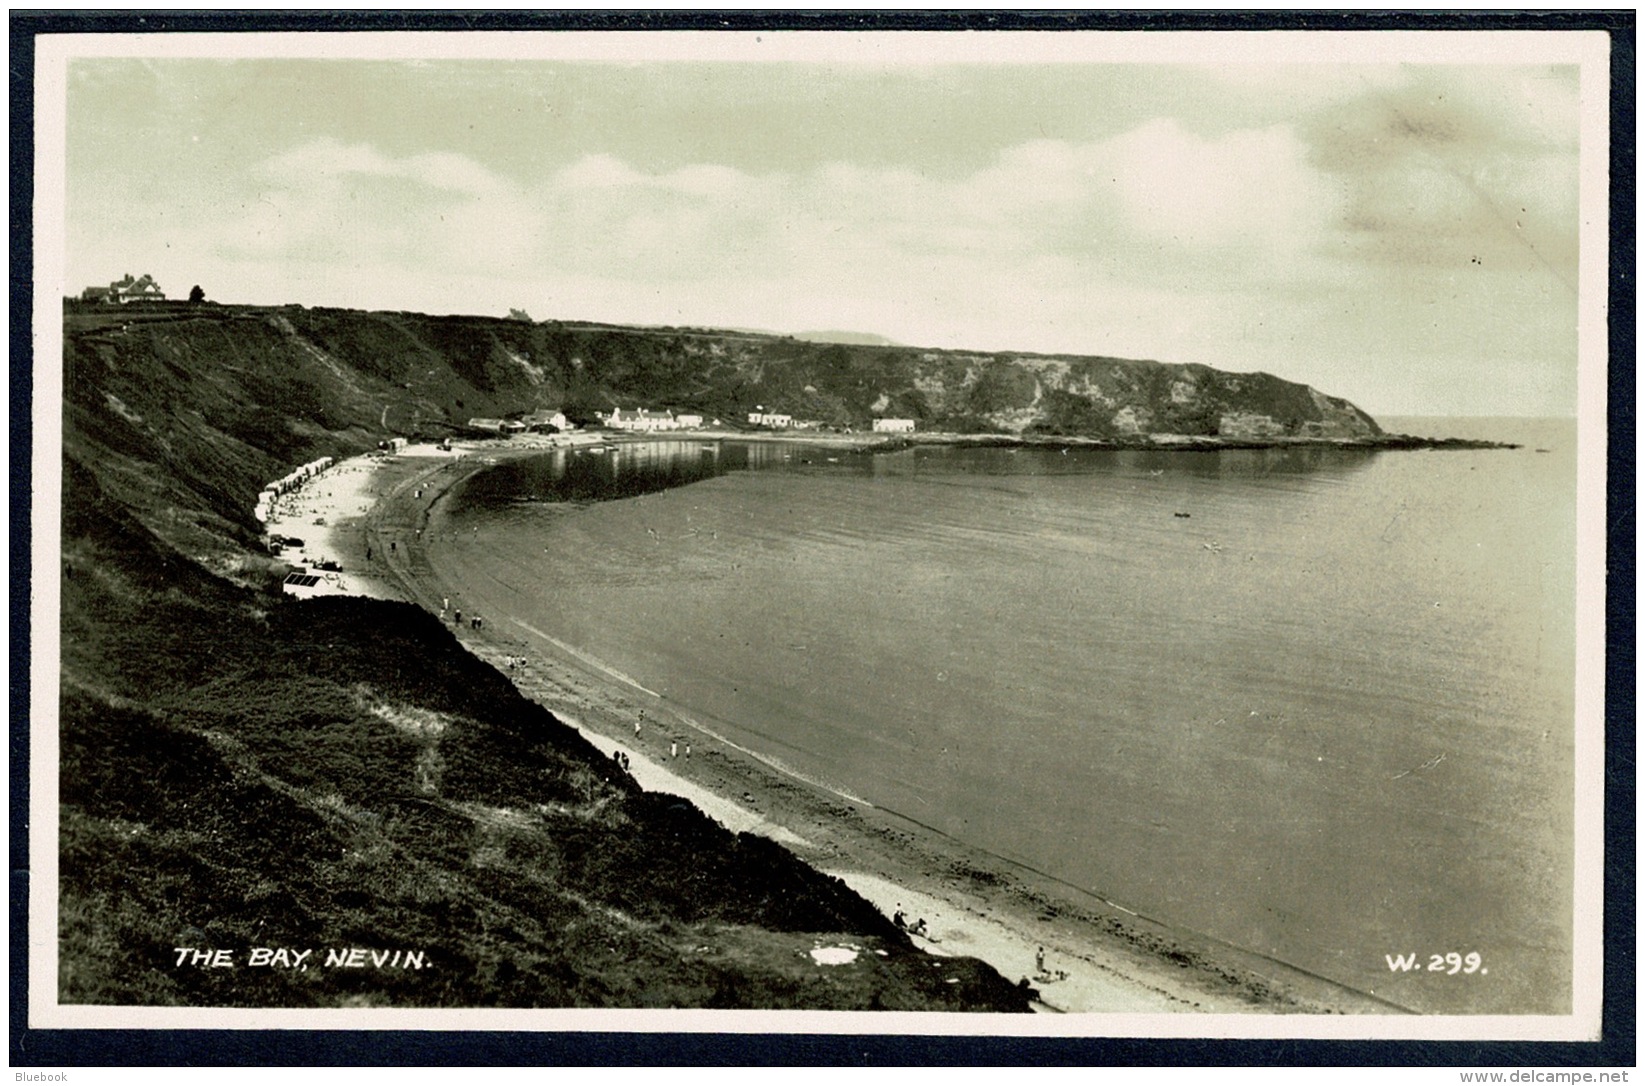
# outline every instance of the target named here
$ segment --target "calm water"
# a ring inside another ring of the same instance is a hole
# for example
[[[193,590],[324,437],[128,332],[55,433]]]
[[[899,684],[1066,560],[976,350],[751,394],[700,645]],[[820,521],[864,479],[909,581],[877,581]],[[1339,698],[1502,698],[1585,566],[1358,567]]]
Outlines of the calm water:
[[[1396,420],[1389,428],[1525,441],[1519,451],[1365,453],[1330,450],[1200,453],[923,449],[879,456],[777,447],[657,442],[602,455],[560,453],[477,476],[455,497],[432,556],[494,586],[487,618],[523,620],[618,668],[692,718],[809,776],[1111,900],[1425,1011],[1554,1013],[1569,1009],[1575,428],[1568,420]],[[1486,972],[1455,976],[1391,973],[1385,954],[1480,953]]]

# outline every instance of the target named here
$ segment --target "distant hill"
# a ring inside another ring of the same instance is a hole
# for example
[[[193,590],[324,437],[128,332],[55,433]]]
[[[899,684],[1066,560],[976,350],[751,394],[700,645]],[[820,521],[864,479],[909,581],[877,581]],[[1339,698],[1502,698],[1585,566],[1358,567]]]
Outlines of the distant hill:
[[[865,346],[901,346],[887,337],[874,334],[843,331],[824,330],[795,333],[793,338],[806,342],[831,343]]]

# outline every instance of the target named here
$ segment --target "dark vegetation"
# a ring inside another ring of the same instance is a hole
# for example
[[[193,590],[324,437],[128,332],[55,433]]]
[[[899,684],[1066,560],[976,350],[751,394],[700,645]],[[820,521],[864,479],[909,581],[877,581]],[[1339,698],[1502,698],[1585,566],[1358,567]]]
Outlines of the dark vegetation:
[[[408,605],[338,598],[296,603],[269,590],[275,563],[260,555],[249,509],[260,486],[305,460],[369,449],[387,432],[451,426],[458,413],[505,412],[558,403],[564,371],[533,373],[527,360],[570,350],[610,380],[640,381],[646,355],[613,331],[575,332],[520,322],[179,305],[71,308],[66,315],[60,713],[60,992],[66,1002],[268,1006],[673,1006],[1025,1010],[1026,994],[977,961],[928,957],[851,890],[765,839],[729,833],[678,797],[642,793],[611,761],[467,651],[435,619]],[[323,967],[328,948],[424,951],[425,969]],[[249,966],[252,947],[312,949],[306,970]],[[178,947],[231,950],[235,968],[176,965]],[[819,967],[808,951],[842,941],[862,949],[851,966]]]
[[[341,599],[281,604],[181,567],[173,580],[157,547],[115,513],[109,529],[66,568],[61,774],[62,992],[67,1001],[232,1005],[767,1006],[1015,1009],[1021,999],[1003,979],[973,960],[933,963],[860,898],[765,839],[729,833],[677,797],[642,793],[613,764],[458,645],[435,620],[408,605]],[[431,965],[422,970],[246,968],[249,947],[347,948],[424,949]],[[241,964],[233,970],[175,966],[175,947],[233,948]],[[819,940],[852,942],[866,949],[856,966],[824,970],[806,954]],[[146,574],[125,575],[127,557],[147,557]]]

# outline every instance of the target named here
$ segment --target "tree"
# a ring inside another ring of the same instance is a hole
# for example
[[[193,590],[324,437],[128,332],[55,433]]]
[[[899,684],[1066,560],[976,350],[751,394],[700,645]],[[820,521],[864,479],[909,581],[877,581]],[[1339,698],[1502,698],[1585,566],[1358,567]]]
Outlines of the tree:
[[[205,296],[201,286],[196,285],[191,288],[188,299],[190,303],[197,304],[201,303],[205,301]]]

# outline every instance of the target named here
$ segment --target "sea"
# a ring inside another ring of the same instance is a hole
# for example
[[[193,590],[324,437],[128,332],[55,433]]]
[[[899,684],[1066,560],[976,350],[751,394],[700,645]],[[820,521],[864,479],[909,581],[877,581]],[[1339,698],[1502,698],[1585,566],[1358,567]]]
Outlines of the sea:
[[[1373,451],[1320,446],[1266,450],[1168,451],[918,446],[885,454],[776,443],[663,440],[504,462],[462,483],[444,505],[429,558],[486,586],[487,619],[546,632],[693,720],[806,779],[916,821],[1062,885],[1422,1013],[1560,1014],[1572,1007],[1576,426],[1572,419],[1382,419],[1388,431],[1515,442],[1515,449]]]

